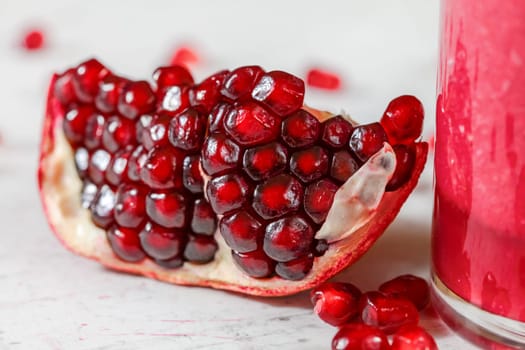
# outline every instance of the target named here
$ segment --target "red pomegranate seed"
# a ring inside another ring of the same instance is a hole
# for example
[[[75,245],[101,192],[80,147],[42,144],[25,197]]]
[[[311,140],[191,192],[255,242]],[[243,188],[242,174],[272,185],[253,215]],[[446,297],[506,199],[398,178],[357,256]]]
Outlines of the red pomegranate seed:
[[[43,48],[45,43],[45,39],[43,31],[38,29],[34,29],[27,31],[24,35],[22,43],[22,46],[26,49],[30,51],[33,51],[38,50]]]
[[[106,121],[102,137],[102,144],[106,150],[112,153],[129,145],[133,144],[136,138],[136,134],[135,123],[128,119],[117,116],[112,116]]]
[[[304,83],[301,79],[283,71],[271,71],[262,76],[255,85],[252,92],[252,98],[260,102],[279,116],[285,116],[298,110],[303,104],[305,88]]]
[[[140,116],[136,122],[136,140],[140,145],[143,141],[143,136],[147,131],[147,129],[149,129],[152,122],[154,118],[154,116],[147,114]]]
[[[379,328],[387,334],[391,334],[395,332],[403,326],[408,325],[417,325],[419,321],[419,316],[418,311],[412,302],[404,299],[400,299],[388,296],[380,292],[368,292],[363,294],[359,302],[359,314],[362,322],[368,325],[374,326]]]
[[[118,187],[116,195],[116,202],[114,210],[114,216],[115,220],[120,227],[132,228],[136,228],[144,221],[145,215],[145,199],[147,192],[146,188],[128,184],[123,184]]]
[[[141,247],[139,238],[137,232],[133,229],[122,228],[114,225],[107,230],[107,237],[110,245],[113,251],[120,259],[130,262],[138,262],[144,259],[145,255]]]
[[[139,235],[142,248],[152,258],[160,260],[167,260],[178,256],[183,252],[187,239],[183,233],[178,231],[153,224],[148,221]]]
[[[271,143],[252,148],[245,151],[243,159],[243,165],[246,172],[253,180],[264,180],[281,172],[286,168],[288,159],[287,156],[287,149],[280,144],[281,143],[273,142]]]
[[[429,137],[428,141],[429,147],[429,152],[434,152],[435,150],[435,135],[433,134]]]
[[[383,144],[388,141],[385,132],[380,123],[371,123],[373,124],[360,125],[354,129],[351,135],[349,143],[350,148],[361,161],[366,161],[383,147]]]
[[[253,146],[258,144],[270,142],[278,137],[280,126],[280,121],[276,116],[269,112],[264,108],[252,101],[248,101],[237,105],[231,110],[224,121],[224,126],[227,133],[238,143],[242,145]]]
[[[184,66],[189,64],[196,63],[199,61],[199,56],[194,50],[190,48],[185,46],[180,46],[182,47],[177,48],[173,54],[170,60],[170,65],[174,66],[177,65],[182,65]]]
[[[178,113],[183,111],[190,106],[190,88],[187,86],[168,86],[170,87],[163,88],[158,91],[158,103],[159,109],[163,111],[168,112],[172,115],[176,115]]]
[[[202,154],[202,166],[205,172],[209,175],[215,175],[228,170],[236,168],[239,158],[240,149],[238,145],[233,142],[223,134],[215,134],[208,137],[204,142]]]
[[[227,103],[219,103],[214,107],[210,113],[208,123],[209,133],[219,132],[224,132],[224,120],[231,110],[232,106]]]
[[[189,240],[185,248],[184,253],[184,258],[191,262],[198,263],[207,263],[213,259],[218,248],[217,244],[213,237],[204,235],[189,235]]]
[[[103,114],[96,113],[92,113],[87,119],[85,128],[84,143],[87,149],[93,150],[101,146],[101,144],[104,128],[105,130],[106,119]]]
[[[127,174],[128,178],[132,181],[140,181],[140,174],[148,158],[148,152],[142,145],[138,145],[133,151],[128,162],[128,170]]]
[[[115,202],[116,204],[116,197],[114,193],[109,186],[103,185],[99,190],[94,199],[91,207],[91,211],[92,219],[95,225],[102,228],[106,228],[110,226],[114,221],[113,217]]]
[[[280,262],[287,262],[307,255],[310,249],[313,239],[314,231],[305,219],[299,216],[293,215],[278,220],[271,223],[266,227],[263,248],[266,254],[273,259]]]
[[[346,120],[342,116],[337,116],[329,119],[324,122],[322,128],[322,133],[321,140],[328,146],[335,148],[340,148],[346,145],[349,139],[353,129],[352,125]]]
[[[305,192],[304,203],[304,208],[309,217],[317,224],[322,224],[325,220],[329,210],[331,208],[335,194],[339,187],[327,179],[322,179],[308,186]]]
[[[232,250],[232,255],[234,263],[243,271],[250,276],[256,278],[263,278],[271,276],[273,274],[276,262],[271,259],[261,250],[256,250],[256,251],[245,253],[239,253]]]
[[[107,76],[102,79],[99,85],[98,92],[95,98],[95,104],[96,108],[102,112],[107,113],[111,113],[116,112],[117,104],[124,88],[128,82],[126,79],[116,76],[112,74],[108,74]]]
[[[411,275],[401,275],[382,284],[379,288],[379,290],[386,295],[393,297],[406,299],[410,301],[420,310],[424,309],[428,304],[430,300],[430,290],[427,281],[417,276]]]
[[[125,117],[133,120],[143,114],[151,112],[155,105],[155,95],[149,83],[145,81],[134,81],[126,85],[120,95],[117,107],[120,114]]]
[[[199,165],[200,165],[200,155],[189,155],[184,158],[183,165],[183,181],[184,187],[193,193],[202,193],[204,186],[204,180],[201,173]]]
[[[254,86],[256,81],[264,74],[264,70],[259,66],[243,66],[245,67],[240,67],[232,71],[226,78],[223,85],[221,92],[224,96],[232,100],[235,100],[249,96]]]
[[[282,138],[287,145],[293,148],[303,147],[313,145],[317,140],[320,134],[320,121],[312,115],[306,111],[301,109],[288,117],[282,122],[281,133]]]
[[[91,155],[88,167],[88,174],[90,179],[96,184],[100,184],[104,183],[106,171],[111,161],[111,155],[106,151],[102,149],[98,149]]]
[[[283,279],[296,281],[301,280],[305,277],[312,268],[314,257],[312,253],[307,255],[287,262],[278,262],[275,268],[276,274]]]
[[[153,77],[156,83],[158,91],[165,87],[178,86],[191,85],[194,83],[194,79],[188,69],[182,66],[178,65],[174,65],[166,67],[161,67],[155,70]]]
[[[310,294],[311,301],[314,307],[314,311],[322,320],[331,325],[339,327],[349,322],[358,315],[358,302],[362,293],[357,287],[349,283],[335,282],[327,282],[313,289]]]
[[[185,226],[187,214],[187,204],[183,195],[175,191],[169,191],[167,192],[150,192],[146,198],[146,211],[151,220],[158,224],[168,228],[181,228]]]
[[[190,102],[192,106],[201,106],[208,112],[212,110],[214,106],[218,103],[221,97],[220,90],[223,84],[225,79],[229,73],[229,71],[225,70],[217,73],[213,75],[206,79],[198,85],[194,87],[190,95]]]
[[[83,208],[88,209],[90,208],[94,200],[97,193],[98,193],[98,189],[97,185],[96,185],[91,182],[86,180],[83,184],[81,195],[81,203]]]
[[[312,68],[314,69],[309,70],[307,74],[307,84],[310,86],[322,89],[331,90],[336,90],[340,89],[341,85],[341,80],[337,74],[330,72],[326,70],[317,68]]]
[[[75,166],[78,173],[81,178],[85,178],[86,175],[89,168],[90,158],[90,156],[88,152],[85,148],[79,148],[75,151],[74,158]]]
[[[407,326],[403,327],[393,335],[391,349],[394,350],[438,350],[437,344],[432,336],[426,331],[422,328],[418,326]]]
[[[318,146],[312,146],[314,147],[295,152],[290,159],[290,171],[294,174],[301,180],[306,183],[313,181],[322,177],[328,172],[329,164],[329,157],[326,151],[322,148]]]
[[[169,126],[172,116],[165,114],[161,114],[149,118],[151,118],[149,122],[147,120],[147,115],[140,118],[138,124],[142,120],[147,126],[142,128],[142,132],[139,138],[141,142],[145,149],[150,150],[156,146],[164,146],[169,144],[168,134]]]
[[[424,113],[424,109],[422,104],[416,97],[409,95],[404,95],[396,98],[389,103],[381,119],[381,123],[385,130],[390,140],[393,144],[408,144],[412,143],[418,138],[419,138],[422,132]]]
[[[88,103],[92,103],[98,92],[100,82],[104,79],[106,75],[110,74],[109,70],[104,67],[100,62],[95,59],[91,59],[82,63],[76,68],[72,79],[72,83],[75,94],[81,102]]]
[[[96,112],[91,106],[87,105],[80,105],[69,110],[66,114],[63,123],[63,127],[64,133],[69,142],[73,145],[81,144],[84,140],[87,122],[90,116]]]
[[[247,200],[247,194],[249,190],[248,184],[242,176],[235,174],[229,174],[213,178],[208,184],[206,190],[209,201],[215,213],[219,214],[219,215],[228,213],[243,206]]]
[[[392,177],[388,183],[386,187],[386,191],[394,191],[398,189],[408,181],[412,172],[413,167],[415,163],[415,157],[414,150],[410,146],[402,145],[395,145],[393,147],[396,157],[396,168]]]
[[[112,158],[106,171],[105,177],[107,182],[112,185],[117,186],[123,182],[127,182],[129,179],[127,175],[129,167],[128,166],[131,155],[133,150],[133,146],[129,146],[117,152]]]
[[[173,269],[181,267],[184,263],[184,258],[183,260],[182,254],[181,256],[177,256],[170,259],[163,260],[155,259],[155,263],[160,266],[167,269]]]
[[[187,151],[192,150],[200,150],[204,137],[206,129],[206,125],[207,119],[205,115],[201,114],[194,108],[190,108],[172,119],[169,126],[169,139],[172,145]]]
[[[140,171],[140,178],[145,184],[154,189],[159,189],[180,188],[182,185],[182,165],[184,153],[181,151],[168,146],[163,147],[155,147],[149,151],[148,155]]]
[[[270,219],[278,217],[294,211],[298,210],[302,201],[303,189],[298,180],[291,176],[286,174],[282,174],[277,176],[273,177],[258,185],[255,190],[253,202],[253,207],[257,213],[264,219]]]
[[[343,150],[338,152],[334,153],[331,164],[330,173],[331,177],[336,180],[340,182],[344,182],[350,177],[359,169],[359,165],[357,161],[353,158],[349,152]]]
[[[193,207],[193,214],[191,220],[191,228],[194,233],[211,236],[215,233],[217,225],[217,221],[216,216],[213,210],[208,202],[204,198],[200,198],[195,201]]]
[[[62,75],[58,76],[53,89],[54,89],[53,94],[60,102],[63,106],[67,106],[76,100],[76,95],[73,86],[72,78],[75,73],[75,69],[70,69],[63,73]]]
[[[264,236],[263,225],[252,215],[246,211],[239,211],[227,216],[223,217],[220,222],[220,231],[227,244],[234,250],[239,253],[246,253],[256,250],[259,242],[261,242]]]
[[[368,325],[355,323],[346,325],[339,329],[332,341],[332,350],[389,350],[390,348],[386,335],[380,330],[374,327]]]

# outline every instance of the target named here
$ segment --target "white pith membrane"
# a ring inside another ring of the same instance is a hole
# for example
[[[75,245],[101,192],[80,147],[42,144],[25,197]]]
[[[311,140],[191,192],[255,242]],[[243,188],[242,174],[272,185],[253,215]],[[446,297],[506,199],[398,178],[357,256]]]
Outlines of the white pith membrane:
[[[53,115],[52,99],[50,98],[41,147],[39,174],[41,196],[49,222],[59,239],[73,252],[99,261],[110,268],[143,275],[176,284],[206,286],[261,296],[289,295],[315,286],[336,274],[361,256],[381,234],[396,215],[405,199],[415,186],[426,159],[426,144],[420,143],[416,149],[416,162],[412,178],[402,187],[395,192],[385,193],[384,189],[395,169],[396,158],[391,146],[385,143],[383,148],[373,156],[337,191],[326,221],[316,234],[317,239],[325,238],[331,246],[322,257],[316,258],[312,269],[305,278],[299,281],[291,281],[277,277],[260,279],[252,278],[237,268],[231,256],[231,249],[227,246],[218,230],[214,235],[219,247],[213,261],[205,264],[197,264],[186,261],[183,266],[175,269],[165,269],[147,258],[138,263],[128,263],[116,257],[106,239],[106,232],[93,224],[89,210],[82,207],[80,198],[82,183],[74,166],[73,151],[62,131],[62,120]],[[329,114],[325,112],[315,112],[320,121],[326,119]]]

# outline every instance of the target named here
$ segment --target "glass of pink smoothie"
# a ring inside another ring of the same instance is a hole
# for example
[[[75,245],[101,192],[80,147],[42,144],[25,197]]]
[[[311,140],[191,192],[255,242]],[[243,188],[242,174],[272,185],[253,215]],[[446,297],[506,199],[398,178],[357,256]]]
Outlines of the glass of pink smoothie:
[[[440,51],[440,64],[438,83],[435,162],[435,201],[432,245],[434,299],[441,315],[456,330],[487,347],[498,348],[497,342],[518,348],[525,348],[525,0],[442,0]]]

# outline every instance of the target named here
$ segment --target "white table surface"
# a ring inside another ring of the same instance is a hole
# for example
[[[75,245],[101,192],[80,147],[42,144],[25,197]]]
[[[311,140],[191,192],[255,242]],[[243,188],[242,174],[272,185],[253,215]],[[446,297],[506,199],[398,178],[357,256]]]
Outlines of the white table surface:
[[[303,76],[307,67],[316,64],[338,71],[344,77],[345,89],[340,92],[307,91],[307,104],[337,112],[343,109],[361,121],[377,120],[390,99],[405,92],[421,97],[427,111],[425,135],[431,135],[433,117],[437,52],[438,0],[298,1],[120,1],[0,0],[0,131],[4,139],[0,149],[0,267],[0,349],[328,349],[335,329],[323,323],[314,315],[306,293],[295,296],[272,299],[256,298],[208,289],[175,286],[139,277],[116,273],[66,251],[53,236],[42,213],[36,186],[37,148],[44,107],[46,86],[52,71],[72,65],[93,54],[115,70],[133,77],[148,78],[155,67],[166,62],[173,47],[188,42],[202,54],[203,62],[194,68],[198,79],[221,68],[257,63],[268,69],[284,69]],[[429,277],[429,238],[432,203],[430,162],[419,186],[396,220],[372,249],[357,263],[337,278],[353,282],[366,290],[374,288],[382,281],[402,273],[412,273]],[[475,349],[446,329],[448,328],[428,310],[423,316],[422,324],[435,336],[441,349]],[[50,46],[39,52],[27,53],[17,47],[20,31],[33,24],[45,28]]]

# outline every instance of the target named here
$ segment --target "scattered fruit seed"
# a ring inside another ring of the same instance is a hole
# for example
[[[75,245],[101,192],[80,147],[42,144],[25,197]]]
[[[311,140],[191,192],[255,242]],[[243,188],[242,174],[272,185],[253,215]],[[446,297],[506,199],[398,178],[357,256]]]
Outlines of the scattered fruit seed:
[[[29,51],[35,51],[43,48],[45,43],[45,39],[43,31],[40,29],[33,29],[26,32],[23,37],[22,43],[22,47]]]
[[[327,282],[313,289],[310,295],[312,303],[314,307],[314,312],[324,321],[334,326],[341,326],[349,322],[358,315],[358,305],[359,299],[362,293],[359,289],[350,283],[334,282]]]
[[[437,344],[432,336],[426,331],[422,328],[418,326],[407,326],[403,327],[393,335],[392,341],[391,350],[438,350]]]
[[[341,327],[332,340],[332,350],[389,350],[390,348],[386,335],[380,330],[375,327],[363,324],[355,323],[353,324],[349,324]]]
[[[314,68],[308,71],[306,80],[308,85],[314,87],[322,89],[331,90],[337,90],[341,88],[341,80],[339,76],[335,73],[322,69]]]
[[[399,276],[380,285],[378,290],[386,295],[397,298],[401,298],[409,300],[416,306],[418,310],[422,310],[430,303],[430,289],[427,281],[420,277],[408,274]]]
[[[196,51],[187,46],[181,46],[176,49],[173,53],[170,60],[170,65],[172,66],[179,65],[186,66],[190,64],[194,64],[199,62],[200,58]]]

